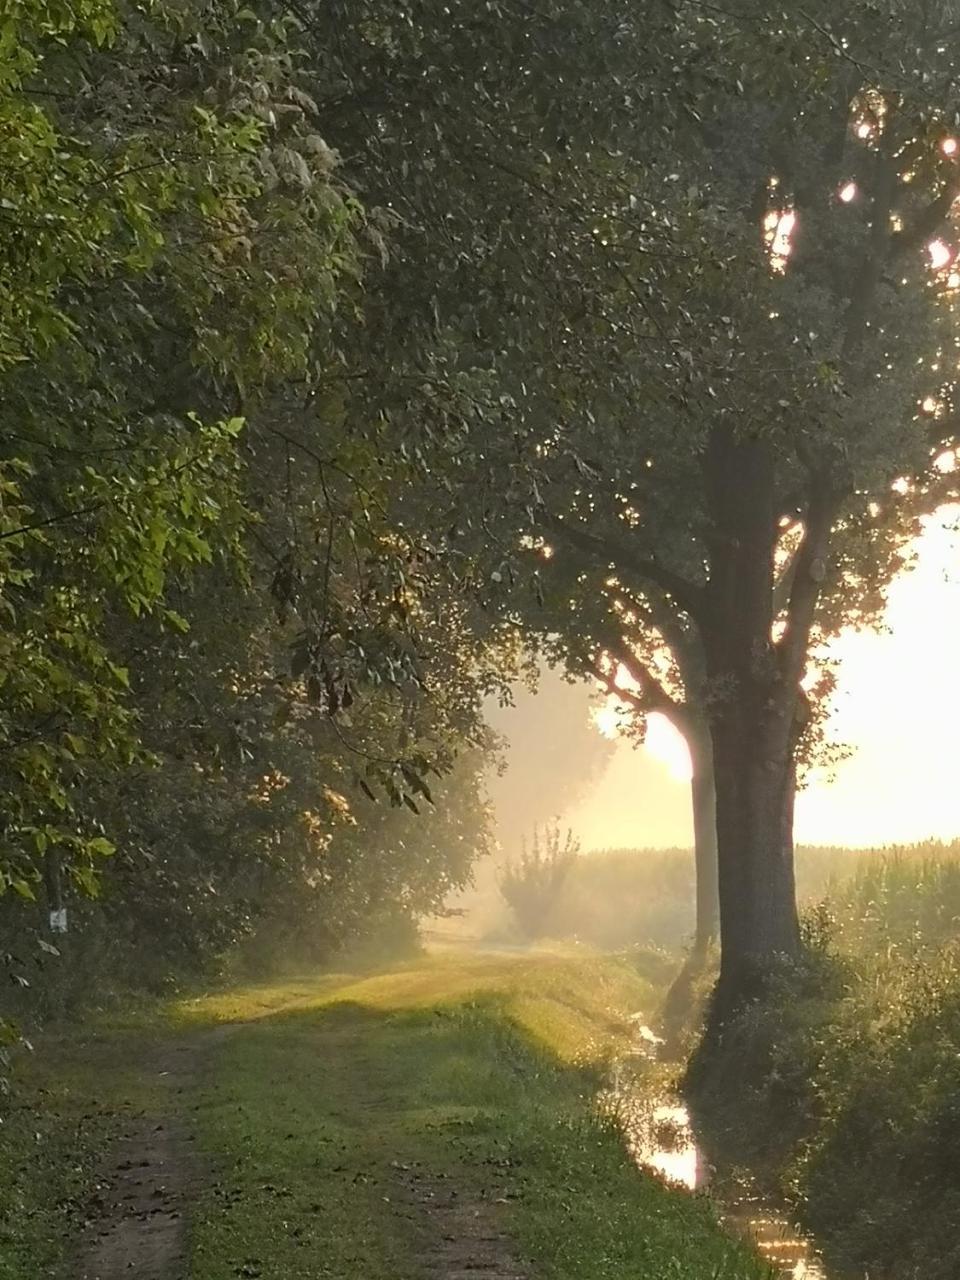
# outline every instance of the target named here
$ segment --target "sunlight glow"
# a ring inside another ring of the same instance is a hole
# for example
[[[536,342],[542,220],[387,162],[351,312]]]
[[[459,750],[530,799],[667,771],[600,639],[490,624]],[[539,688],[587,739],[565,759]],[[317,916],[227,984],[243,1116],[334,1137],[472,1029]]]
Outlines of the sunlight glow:
[[[609,697],[601,706],[593,708],[591,714],[593,722],[602,736],[608,740],[615,741],[620,735],[620,724],[623,704],[613,697]]]
[[[654,712],[647,715],[643,749],[654,759],[665,766],[670,777],[677,782],[688,782],[693,774],[689,750],[683,737],[663,714]],[[592,719],[600,734],[611,741],[629,737],[630,705],[610,692],[602,704],[591,711]],[[623,664],[618,664],[613,680],[617,688],[639,694],[641,689]]]
[[[792,249],[791,237],[796,225],[796,213],[792,210],[788,210],[778,215],[774,215],[775,221],[769,233],[771,261],[774,270],[780,273],[784,271]],[[765,226],[770,225],[769,215]]]
[[[956,727],[960,720],[960,682],[951,676],[956,666],[956,636],[960,631],[960,506],[952,506],[924,520],[924,533],[914,544],[916,565],[891,585],[884,633],[849,631],[830,643],[827,654],[839,664],[839,685],[831,700],[829,736],[853,750],[831,773],[816,769],[797,798],[797,837],[800,842],[866,846],[956,837],[960,830],[956,780]],[[616,716],[600,715],[617,744],[605,773],[562,817],[582,838],[586,848],[689,845],[692,840],[688,758],[667,721],[651,715],[651,733],[642,748],[616,731]]]
[[[956,727],[960,713],[960,684],[950,675],[955,665],[955,635],[960,623],[960,509],[954,505],[924,520],[924,533],[915,544],[917,560],[912,572],[901,574],[890,587],[885,633],[847,632],[829,645],[830,654],[840,663],[840,684],[832,700],[831,733],[854,748],[854,754],[838,768],[835,783],[816,774],[810,787],[797,796],[798,838],[810,842],[844,843],[855,846],[955,837],[960,827],[954,774]]]
[[[648,717],[644,748],[656,759],[665,765],[671,777],[678,782],[689,782],[692,775],[692,768],[689,750],[685,741],[676,728],[661,713],[653,713]]]
[[[932,268],[936,271],[942,270],[953,262],[955,255],[954,250],[941,239],[936,239],[928,244],[927,248],[930,258]]]

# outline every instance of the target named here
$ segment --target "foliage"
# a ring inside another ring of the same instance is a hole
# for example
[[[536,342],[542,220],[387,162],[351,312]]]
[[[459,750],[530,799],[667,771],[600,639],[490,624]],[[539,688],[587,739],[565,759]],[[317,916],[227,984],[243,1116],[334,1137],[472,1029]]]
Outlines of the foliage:
[[[817,701],[804,686],[812,648],[840,625],[873,622],[921,513],[952,494],[954,285],[940,249],[935,266],[927,245],[952,234],[950,211],[958,189],[956,161],[942,145],[955,121],[954,51],[947,5],[921,16],[913,6],[863,2],[838,13],[827,3],[790,14],[765,7],[656,6],[640,20],[616,6],[547,5],[519,21],[512,5],[497,14],[508,55],[486,70],[489,7],[471,18],[457,5],[421,28],[380,14],[382,42],[362,31],[367,59],[338,55],[347,98],[368,88],[372,68],[387,66],[413,121],[429,118],[405,90],[424,71],[449,110],[449,127],[421,145],[430,173],[399,195],[417,227],[444,225],[443,267],[457,261],[457,297],[434,281],[435,264],[418,257],[423,293],[399,287],[390,304],[423,306],[459,354],[443,377],[452,399],[471,373],[470,401],[449,432],[430,441],[453,543],[475,547],[487,569],[486,591],[576,671],[611,675],[608,656],[630,668],[640,711],[695,712],[710,729],[726,826],[720,835],[733,981],[799,942],[788,847],[795,768]],[[373,91],[384,112],[383,173],[422,136],[399,129],[399,102],[390,88]],[[586,28],[607,34],[598,44],[610,58],[600,94],[580,93],[593,64],[574,65],[568,38],[593,50]],[[515,47],[526,50],[523,112],[504,81]],[[545,73],[582,109],[558,129]],[[445,79],[451,68],[484,105],[473,123]],[[510,399],[490,402],[482,391],[506,383]],[[496,170],[480,188],[477,162]]]
[[[311,342],[324,329],[344,275],[355,271],[357,211],[311,127],[315,111],[297,86],[296,58],[282,24],[241,17],[229,1],[189,11],[157,3],[135,11],[93,0],[79,7],[21,6],[8,10],[0,36],[0,134],[6,177],[1,242],[0,375],[3,387],[4,448],[0,461],[0,677],[4,692],[0,731],[2,786],[0,885],[32,898],[45,860],[62,859],[85,892],[95,890],[94,863],[114,848],[98,819],[83,821],[73,798],[87,776],[102,778],[146,760],[128,690],[129,672],[110,635],[115,612],[155,617],[176,631],[186,625],[170,598],[196,568],[237,550],[239,532],[250,514],[243,501],[240,445],[243,403],[278,377],[304,371]],[[295,277],[277,271],[293,255],[310,264]],[[295,173],[276,170],[284,154]]]
[[[666,947],[677,952],[689,939],[693,931],[694,865],[689,849],[656,850],[630,850],[599,850],[580,857],[568,876],[547,921],[548,935],[560,938],[575,938],[590,945],[614,950],[640,944]]]
[[[954,1274],[960,1189],[950,1152],[956,1117],[956,1063],[960,1045],[960,982],[955,923],[958,908],[956,851],[922,849],[872,857],[834,890],[808,919],[806,959],[783,973],[767,998],[735,1021],[720,1051],[699,1062],[693,1076],[700,1114],[714,1154],[722,1160],[751,1164],[793,1202],[798,1213],[818,1233],[839,1265],[904,1278],[918,1274],[945,1278]]]
[[[242,940],[246,963],[275,963],[269,947],[250,941],[258,925],[314,962],[374,928],[403,930],[465,881],[487,837],[479,781],[486,744],[479,707],[513,670],[511,649],[463,595],[430,541],[430,522],[410,496],[418,462],[390,434],[386,406],[358,422],[344,396],[363,358],[362,269],[387,262],[387,215],[362,209],[322,132],[329,119],[317,100],[318,59],[300,20],[273,10],[215,0],[187,9],[160,1],[138,8],[93,1],[77,7],[21,6],[4,15],[0,29],[0,144],[10,178],[0,219],[0,368],[4,397],[0,484],[0,880],[4,957],[14,980],[3,1009],[49,1017],[137,982],[154,989],[220,968]],[[62,866],[72,934],[53,947],[44,920]]]
[[[530,847],[524,841],[518,858],[505,866],[499,880],[500,892],[510,907],[521,936],[528,940],[536,940],[546,933],[547,921],[580,854],[580,845],[569,829],[563,837],[555,822],[541,830],[535,826]]]

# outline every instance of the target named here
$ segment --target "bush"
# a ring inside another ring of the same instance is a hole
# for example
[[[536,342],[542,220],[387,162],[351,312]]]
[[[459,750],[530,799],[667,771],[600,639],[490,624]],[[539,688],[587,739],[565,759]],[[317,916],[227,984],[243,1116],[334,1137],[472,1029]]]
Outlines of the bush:
[[[512,910],[519,931],[526,940],[535,940],[547,933],[547,922],[559,898],[563,885],[579,855],[580,847],[570,831],[562,838],[558,827],[554,825],[544,828],[542,836],[539,828],[535,828],[531,846],[524,845],[518,861],[508,863],[500,879],[500,892]]]

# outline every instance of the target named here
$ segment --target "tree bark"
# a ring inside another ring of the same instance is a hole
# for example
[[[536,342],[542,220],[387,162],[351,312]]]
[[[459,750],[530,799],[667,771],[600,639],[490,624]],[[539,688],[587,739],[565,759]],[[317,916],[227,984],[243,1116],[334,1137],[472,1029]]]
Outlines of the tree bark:
[[[792,817],[800,680],[806,655],[809,546],[805,538],[791,597],[786,634],[778,645],[774,640],[777,521],[776,469],[772,450],[763,439],[741,437],[726,425],[714,431],[704,460],[712,517],[709,594],[701,620],[712,699],[709,720],[715,768],[721,940],[721,968],[711,1021],[716,1029],[736,1008],[761,993],[766,977],[779,958],[798,954],[800,940],[793,867]],[[796,607],[794,598],[803,595],[803,609]]]
[[[724,716],[715,728],[719,886],[722,945],[721,968],[716,999],[718,1016],[722,1019],[741,1004],[761,994],[772,965],[781,957],[797,955],[800,943],[793,859],[793,804],[795,767],[789,743],[785,750],[769,752],[769,726],[750,723],[750,716],[739,716],[739,732],[732,732]]]
[[[693,819],[696,884],[696,922],[694,946],[694,955],[701,958],[718,935],[720,922],[716,804],[716,790],[713,759],[713,749],[708,725],[692,727],[687,736],[692,765],[691,792]]]

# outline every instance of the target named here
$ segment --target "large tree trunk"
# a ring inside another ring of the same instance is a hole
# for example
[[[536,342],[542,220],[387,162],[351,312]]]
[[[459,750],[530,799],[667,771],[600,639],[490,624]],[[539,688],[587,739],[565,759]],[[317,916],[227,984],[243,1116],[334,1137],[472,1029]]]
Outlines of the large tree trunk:
[[[801,696],[800,686],[815,595],[809,559],[830,528],[827,512],[808,513],[808,536],[804,540],[783,638],[775,642],[774,565],[779,515],[774,454],[763,440],[739,438],[729,426],[712,433],[706,460],[713,520],[708,598],[701,617],[709,677],[714,693],[710,724],[716,780],[721,946],[721,970],[713,1010],[714,1031],[738,1007],[758,994],[779,957],[798,954],[800,940],[794,881],[792,827],[796,745]]]
[[[701,958],[718,935],[720,922],[716,804],[716,791],[713,760],[713,750],[708,726],[704,725],[690,732],[688,738],[692,766],[691,791],[694,833],[696,888],[696,922],[694,948],[694,955]]]
[[[721,1020],[738,1005],[761,993],[765,978],[779,957],[797,955],[800,942],[793,862],[793,805],[795,765],[789,740],[784,750],[766,751],[770,741],[769,725],[756,724],[751,733],[745,724],[736,734],[721,720],[715,730],[719,888],[722,941],[721,971],[717,992],[717,1015]]]

